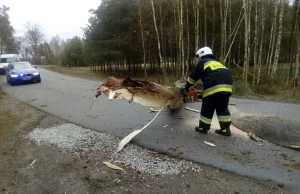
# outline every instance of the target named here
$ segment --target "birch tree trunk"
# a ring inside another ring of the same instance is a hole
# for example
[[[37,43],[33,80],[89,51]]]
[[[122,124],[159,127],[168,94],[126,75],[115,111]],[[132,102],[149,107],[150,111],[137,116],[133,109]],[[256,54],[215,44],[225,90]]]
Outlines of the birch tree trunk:
[[[224,24],[224,20],[223,15],[224,17],[223,11],[224,13],[223,8],[223,1],[225,0],[220,0],[219,5],[220,3],[219,7],[220,5],[220,14],[221,30],[221,40],[220,55],[220,59],[223,60],[224,56],[224,49],[223,51],[224,45],[224,27],[223,22]]]
[[[183,23],[184,19],[183,10],[183,0],[180,0],[180,25],[181,47],[181,55],[182,67],[181,72],[182,70],[182,77],[186,76],[185,75],[185,50],[184,45],[185,47],[184,40],[184,36],[183,29],[184,25]]]
[[[143,54],[144,71],[145,80],[147,80],[147,69],[146,56],[145,45],[144,32],[143,28],[142,15],[141,9],[140,0],[137,1],[138,5],[139,19],[139,23],[141,31],[142,42]]]
[[[177,14],[176,16],[178,20],[178,58],[179,64],[177,68],[179,73],[178,78],[181,74],[181,70],[183,69],[181,69],[183,61],[182,60],[182,38],[183,38],[181,33],[182,29],[180,28],[182,28],[181,24],[180,5],[180,1],[182,0],[175,0],[177,3]]]
[[[296,50],[297,50],[297,43],[296,45],[294,44],[295,40],[295,37],[297,40],[296,34],[298,22],[299,4],[299,0],[295,0],[293,18],[292,26],[294,26],[293,31],[291,34],[292,39],[291,37],[292,44],[291,49],[290,60],[290,64],[288,68],[288,74],[286,84],[287,87],[289,85],[289,81],[291,73],[293,62],[293,58],[295,51]]]
[[[173,14],[174,19],[175,33],[176,41],[175,39],[176,47],[179,48],[180,48],[180,44],[178,32],[179,31],[178,28],[177,23],[178,25],[177,18],[177,12],[176,14],[177,6],[177,1],[175,0],[173,2],[174,7]],[[179,50],[180,49],[177,49],[174,55],[175,55],[175,62],[176,76],[179,77],[179,71],[178,66],[179,68],[178,62],[179,62],[178,58],[180,53]]]
[[[243,81],[246,83],[248,79],[249,64],[250,60],[250,25],[251,3],[250,1],[252,0],[243,0],[245,13],[245,49],[244,60],[243,77]]]
[[[229,34],[233,33],[232,32],[232,13],[231,15],[232,9],[232,1],[229,1],[229,12],[228,10],[229,14]],[[228,66],[228,68],[230,68],[231,60],[231,52],[229,52],[228,61],[229,61]],[[234,40],[232,40],[231,36],[229,39],[229,42],[234,42]],[[231,50],[231,45],[230,48],[227,50]],[[236,35],[238,33],[234,34]],[[234,37],[235,39],[235,35]],[[226,58],[228,57],[224,57]],[[225,60],[226,63],[226,59]],[[226,50],[225,51],[226,53]]]
[[[296,60],[295,72],[294,81],[294,97],[296,93],[296,88],[298,85],[298,76],[299,68],[300,52],[300,34],[298,31],[297,35],[298,33],[297,40],[297,45]]]
[[[190,36],[189,32],[190,34],[189,29],[189,13],[188,4],[188,0],[186,0],[186,17],[187,33],[187,66],[185,74],[187,75],[189,70],[190,58]]]
[[[214,46],[215,36],[215,20],[216,16],[215,11],[215,0],[212,0],[213,6],[213,25],[212,40],[212,50],[214,50]]]
[[[200,0],[196,0],[196,2],[194,8],[195,25],[195,53],[199,48],[199,16],[200,18],[199,10]]]
[[[151,0],[152,12],[154,24],[155,29],[157,38],[158,53],[159,55],[159,62],[161,66],[163,65],[163,67],[162,68],[164,81],[166,80],[166,68],[164,64],[163,63],[161,49],[161,45],[159,33],[156,21],[157,21],[156,18],[155,9],[153,0]]]
[[[272,40],[272,42],[269,48],[270,48],[270,53],[268,67],[267,76],[269,77],[271,76],[271,72],[273,67],[272,66],[274,49],[276,36],[277,26],[277,19],[278,5],[276,1],[275,2],[275,15],[273,21],[271,36],[273,37]]]
[[[257,54],[258,44],[258,0],[255,0],[255,28],[254,45],[254,68],[253,75],[252,86],[256,85],[255,84],[257,68],[257,56],[258,52]]]
[[[231,35],[229,36],[230,40],[232,35],[234,36],[231,41],[231,43],[229,47],[226,55],[224,61],[225,63],[227,60],[227,58],[230,54],[231,49],[233,44],[235,41],[236,35],[238,34],[240,26],[245,16],[245,12],[242,17],[241,17],[243,10],[241,10],[237,23],[234,28]]]
[[[223,62],[224,59],[226,50],[226,46],[227,32],[226,34],[227,27],[226,29],[227,25],[228,8],[229,2],[228,4],[228,0],[220,0],[220,10],[221,28],[221,38],[222,36],[221,43],[221,53],[220,57]]]
[[[205,29],[204,36],[204,42],[206,47],[207,45],[207,11],[206,4],[206,0],[203,0],[204,6],[204,22],[205,26],[203,27],[205,28],[204,31]]]
[[[279,22],[279,27],[278,31],[279,29],[277,40],[275,53],[273,65],[272,67],[271,80],[274,81],[276,75],[278,64],[279,57],[281,44],[282,34],[283,17],[284,9],[284,5],[283,0],[280,0],[280,7],[281,5],[280,9]]]
[[[263,60],[262,55],[263,57],[263,48],[264,38],[265,22],[265,3],[266,5],[265,1],[262,6],[261,15],[261,33],[260,46],[259,51],[258,64],[257,81],[256,83],[259,84],[260,80],[261,70]]]

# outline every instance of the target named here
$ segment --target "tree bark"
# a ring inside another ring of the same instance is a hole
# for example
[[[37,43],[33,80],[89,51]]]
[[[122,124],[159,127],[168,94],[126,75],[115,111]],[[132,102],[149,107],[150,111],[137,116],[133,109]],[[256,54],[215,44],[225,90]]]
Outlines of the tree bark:
[[[225,64],[227,62],[227,58],[229,55],[232,47],[235,41],[236,35],[238,34],[240,26],[245,16],[245,12],[241,18],[241,15],[243,10],[241,10],[236,26],[234,28],[232,33],[229,38],[233,35],[234,36],[231,41],[231,43],[229,47],[226,55],[224,59]]]
[[[275,53],[273,65],[272,67],[271,80],[274,81],[276,75],[278,63],[280,51],[282,35],[283,16],[284,10],[284,5],[283,0],[280,0],[280,7],[281,5],[280,9],[279,22],[279,27],[278,31],[279,29],[277,40]]]
[[[254,68],[253,75],[252,86],[256,85],[255,84],[257,68],[257,56],[258,52],[257,54],[258,44],[258,25],[259,27],[258,22],[258,0],[255,0],[255,27],[254,44]]]
[[[159,58],[159,62],[160,66],[163,66],[162,69],[164,81],[165,81],[167,76],[166,73],[166,68],[164,64],[163,63],[161,49],[161,44],[159,32],[156,21],[157,21],[156,18],[155,9],[153,0],[151,0],[152,12],[154,24],[155,29],[157,38],[157,43]]]
[[[195,25],[195,53],[199,48],[199,18],[200,20],[199,16],[200,18],[199,10],[200,0],[196,0],[196,5],[195,3],[194,9]]]
[[[213,6],[213,25],[212,40],[212,50],[214,50],[215,35],[215,16],[216,18],[215,9],[215,0],[212,0]]]
[[[297,39],[296,34],[298,22],[299,4],[299,0],[295,0],[293,15],[292,27],[293,26],[294,26],[293,30],[291,34],[291,42],[292,42],[290,58],[290,64],[288,68],[288,74],[286,84],[287,87],[289,85],[289,81],[291,73],[293,62],[293,58],[295,51],[296,50],[297,50],[297,43],[295,46],[294,41],[296,37]]]
[[[265,1],[262,6],[261,15],[261,36],[259,52],[258,63],[257,81],[256,83],[259,84],[260,81],[261,69],[263,61],[263,48],[264,38],[265,22]]]
[[[269,46],[270,50],[269,61],[268,65],[267,76],[269,77],[271,76],[271,72],[273,68],[272,66],[274,49],[276,36],[277,26],[277,18],[278,6],[276,1],[275,3],[275,13],[272,26],[271,33],[272,40],[270,41],[272,41],[270,47]]]
[[[173,12],[175,32],[175,38],[176,36],[175,41],[176,47],[174,47],[179,49],[176,49],[174,56],[174,68],[176,71],[176,77],[179,77],[178,63],[178,59],[180,52],[179,53],[180,44],[178,44],[179,42],[178,28],[177,23],[177,16],[176,12],[177,8],[177,1],[175,0],[173,2],[174,7]]]
[[[181,52],[182,70],[181,68],[182,73],[182,77],[186,76],[185,75],[185,61],[186,63],[185,56],[185,51],[184,36],[183,29],[184,25],[183,23],[184,19],[183,12],[183,0],[180,0],[180,26],[181,42]]]
[[[298,85],[298,76],[299,68],[300,52],[300,34],[298,29],[297,44],[296,60],[295,71],[294,82],[293,86],[294,84],[294,97],[296,93],[296,88]]]
[[[141,31],[142,42],[143,54],[144,71],[144,73],[145,80],[147,80],[147,70],[146,57],[145,44],[144,33],[143,26],[142,17],[142,13],[141,9],[140,0],[137,0],[138,5],[139,19],[139,23]]]
[[[186,18],[187,34],[187,63],[186,70],[185,74],[187,75],[189,70],[190,58],[190,36],[189,32],[190,34],[189,29],[189,13],[188,4],[188,0],[186,0]]]
[[[207,11],[206,4],[206,0],[203,0],[204,6],[204,32],[205,30],[204,35],[204,41],[206,47],[207,45]]]
[[[244,63],[243,68],[244,66],[243,73],[243,81],[246,83],[248,79],[249,64],[250,60],[250,25],[251,3],[250,1],[252,0],[243,0],[245,13],[245,45]]]

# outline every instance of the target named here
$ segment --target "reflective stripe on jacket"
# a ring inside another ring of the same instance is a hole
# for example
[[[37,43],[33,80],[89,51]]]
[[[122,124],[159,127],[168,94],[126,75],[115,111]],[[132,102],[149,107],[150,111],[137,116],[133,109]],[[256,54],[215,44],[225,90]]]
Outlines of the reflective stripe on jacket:
[[[214,57],[210,56],[209,57],[205,57],[201,59],[196,67],[189,76],[187,80],[187,84],[192,85],[194,85],[200,78],[203,83],[204,90],[203,93],[203,98],[204,98],[219,92],[227,93],[230,95],[232,94],[233,80],[231,71],[226,67],[215,59]]]

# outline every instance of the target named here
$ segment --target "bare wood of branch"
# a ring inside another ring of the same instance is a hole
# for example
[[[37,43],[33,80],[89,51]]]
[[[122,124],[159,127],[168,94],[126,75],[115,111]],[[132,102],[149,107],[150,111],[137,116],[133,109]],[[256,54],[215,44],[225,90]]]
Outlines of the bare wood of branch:
[[[140,130],[136,130],[131,133],[124,138],[122,140],[119,144],[117,150],[117,152],[120,152],[126,144],[130,142],[132,139],[146,128],[152,123],[154,122],[154,121],[165,108],[166,107],[161,108],[160,110],[151,121],[147,124],[141,129]]]

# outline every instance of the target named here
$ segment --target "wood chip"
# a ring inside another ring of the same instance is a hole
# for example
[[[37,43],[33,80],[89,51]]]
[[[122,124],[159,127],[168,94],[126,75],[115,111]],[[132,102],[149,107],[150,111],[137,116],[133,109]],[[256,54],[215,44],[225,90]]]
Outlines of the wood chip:
[[[185,109],[190,110],[190,111],[200,113],[200,111],[198,110],[187,107],[185,107]]]
[[[94,103],[96,99],[96,97],[94,97],[89,107],[89,111],[90,110]]]
[[[250,132],[249,131],[248,135],[250,138],[251,139],[257,142],[260,142],[256,136],[256,135]]]
[[[103,162],[103,164],[104,164],[108,167],[112,169],[119,170],[125,172],[125,170],[124,169],[120,167],[110,163],[111,162]]]
[[[212,143],[205,141],[203,142],[208,145],[214,147],[216,147],[216,145]]]
[[[164,125],[163,128],[169,127],[168,126],[168,125]]]
[[[36,162],[36,158],[29,166],[30,167]]]
[[[288,148],[300,150],[300,145],[285,145],[285,147],[289,147]]]
[[[150,108],[150,111],[148,112],[159,112],[160,110],[161,109],[154,108]],[[167,111],[168,110],[164,110],[163,112]]]

